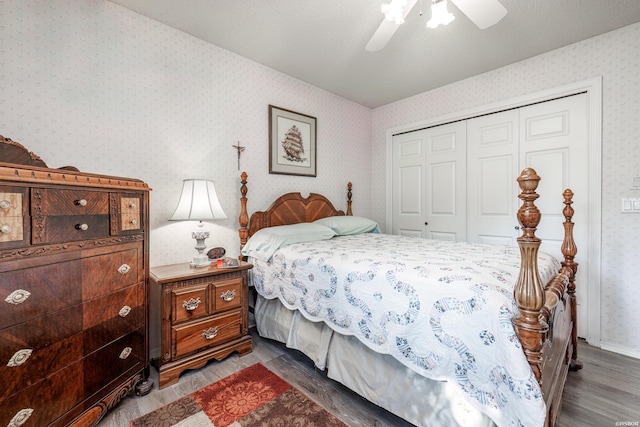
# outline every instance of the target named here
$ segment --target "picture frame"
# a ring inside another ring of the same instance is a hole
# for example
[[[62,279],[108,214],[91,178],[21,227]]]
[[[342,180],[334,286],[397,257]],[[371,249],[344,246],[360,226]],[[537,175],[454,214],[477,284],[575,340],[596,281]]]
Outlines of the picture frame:
[[[269,104],[269,173],[313,177],[317,177],[317,118],[275,106]]]

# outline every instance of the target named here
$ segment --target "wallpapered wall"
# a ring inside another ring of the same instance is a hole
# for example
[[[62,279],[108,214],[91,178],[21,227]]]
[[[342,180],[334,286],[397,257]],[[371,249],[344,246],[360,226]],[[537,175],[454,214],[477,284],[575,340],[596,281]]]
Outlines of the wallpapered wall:
[[[615,31],[410,98],[375,109],[372,122],[373,152],[373,170],[385,170],[386,129],[426,119],[462,111],[591,78],[601,75],[603,80],[602,167],[602,250],[601,273],[601,346],[640,357],[640,331],[637,327],[640,302],[640,214],[621,214],[621,197],[640,197],[639,192],[631,190],[633,176],[640,176],[640,48],[640,23]],[[385,225],[385,192],[374,192],[373,197],[373,218]],[[385,174],[374,174],[373,188],[386,188]]]
[[[361,215],[370,215],[371,137],[371,110],[102,0],[14,0],[0,2],[0,134],[20,142],[53,167],[72,165],[88,172],[144,179],[151,187],[151,266],[190,261],[194,251],[191,232],[195,224],[167,221],[175,209],[184,178],[213,178],[223,207],[229,219],[205,224],[213,236],[205,243],[225,247],[231,256],[238,255],[239,175],[235,143],[246,147],[240,165],[249,175],[249,210],[265,209],[276,196],[288,191],[325,193],[340,209],[346,209],[346,183],[354,182],[354,209]],[[268,174],[268,104],[317,117],[317,178]]]
[[[385,174],[375,172],[385,170],[385,129],[451,113],[603,75],[602,325],[601,344],[640,356],[640,333],[635,328],[640,297],[638,278],[640,274],[640,216],[620,213],[620,197],[640,197],[629,190],[632,175],[640,175],[640,120],[640,23],[374,110],[356,104],[102,0],[11,0],[0,2],[0,134],[21,142],[54,167],[74,165],[87,172],[142,178],[154,189],[151,193],[151,265],[188,261],[193,253],[192,224],[167,222],[175,207],[183,178],[214,178],[223,207],[230,219],[207,224],[213,235],[206,243],[226,247],[231,255],[237,255],[237,231],[239,173],[233,143],[246,146],[240,166],[249,173],[249,210],[262,209],[276,196],[287,191],[322,192],[344,209],[346,181],[354,182],[354,208],[357,215],[370,216],[385,225]],[[305,178],[268,174],[268,103],[318,118],[318,178]]]

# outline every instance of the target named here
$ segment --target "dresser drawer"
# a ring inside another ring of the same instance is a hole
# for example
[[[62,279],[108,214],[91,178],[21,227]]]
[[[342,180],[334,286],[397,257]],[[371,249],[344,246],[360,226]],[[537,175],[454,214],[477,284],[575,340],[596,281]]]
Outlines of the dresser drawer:
[[[0,186],[0,248],[10,248],[23,245],[28,242],[29,232],[28,200],[26,189],[18,187]]]
[[[120,194],[114,193],[112,203],[115,204],[119,207],[119,211],[115,216],[120,220],[116,231],[112,230],[113,234],[119,234],[122,232],[138,232],[143,229],[142,202],[142,195],[128,194]]]
[[[52,216],[32,217],[32,244],[41,244],[64,243],[64,242],[85,240],[109,236],[109,215],[87,215],[83,216]]]
[[[132,244],[122,245],[109,252],[87,256],[82,261],[82,279],[83,297],[85,301],[107,295],[113,292],[133,285],[144,281],[144,272],[141,267],[143,264],[143,248],[142,243],[130,243]]]
[[[85,392],[87,396],[90,396],[108,385],[113,381],[132,370],[142,368],[146,365],[145,338],[146,331],[144,327],[134,331],[103,348],[85,357],[84,362],[84,375]]]
[[[243,284],[243,278],[241,277],[217,282],[213,285],[211,290],[213,295],[213,311],[218,312],[241,307],[242,303],[242,296],[241,292]]]
[[[172,299],[172,323],[178,323],[203,317],[209,314],[207,308],[208,307],[207,292],[208,286],[205,284],[201,286],[194,286],[186,288],[177,288],[172,290],[171,301]]]
[[[84,354],[88,354],[129,333],[144,326],[144,284],[138,284],[101,298],[94,299],[85,303],[83,307],[84,342]]]
[[[109,215],[109,192],[103,192],[80,189],[67,190],[34,188],[32,191],[31,202],[31,216],[71,216],[94,215]]]
[[[83,376],[83,363],[80,361],[48,376],[41,381],[23,389],[18,393],[3,401],[0,408],[0,425],[4,426],[13,425],[27,427],[37,427],[46,426],[82,401],[84,397]],[[14,417],[24,420],[24,423],[9,424]]]
[[[222,315],[173,327],[172,329],[173,339],[175,346],[173,357],[181,357],[188,354],[203,348],[213,346],[241,336],[241,313],[239,310]]]
[[[82,330],[83,326],[81,306],[78,305],[46,316],[37,318],[0,331],[0,376],[3,380],[3,385],[0,389],[0,399],[5,398],[33,384],[51,373],[56,372],[77,361],[83,357],[83,347]]]
[[[0,273],[0,329],[32,319],[82,302],[82,265],[80,259],[65,261],[58,256],[49,256],[38,259],[40,265],[29,268],[21,263],[9,262],[0,264],[0,270],[7,268],[20,268],[15,270],[8,269]]]

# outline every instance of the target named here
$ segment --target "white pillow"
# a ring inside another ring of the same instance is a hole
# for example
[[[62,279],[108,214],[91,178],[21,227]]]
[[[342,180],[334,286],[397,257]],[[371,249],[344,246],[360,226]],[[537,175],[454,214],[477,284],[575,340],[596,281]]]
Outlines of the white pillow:
[[[324,240],[329,239],[336,235],[335,231],[328,227],[320,224],[310,223],[300,223],[296,224],[263,228],[251,236],[241,251],[242,255],[251,257],[265,261],[269,261],[271,257],[280,247],[294,243]]]
[[[372,232],[377,233],[381,232],[376,222],[367,218],[355,216],[331,216],[314,221],[314,224],[322,224],[334,230],[337,235],[351,235]]]

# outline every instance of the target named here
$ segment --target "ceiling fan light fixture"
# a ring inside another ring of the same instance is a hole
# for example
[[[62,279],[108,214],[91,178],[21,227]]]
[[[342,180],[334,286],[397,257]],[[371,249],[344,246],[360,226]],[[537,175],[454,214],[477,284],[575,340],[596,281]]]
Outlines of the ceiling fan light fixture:
[[[399,25],[400,24],[404,23],[403,11],[407,4],[407,0],[391,0],[390,4],[382,4],[381,7],[382,12],[385,16],[385,19]]]
[[[432,13],[431,19],[427,22],[426,26],[429,28],[436,28],[440,25],[446,25],[456,18],[455,16],[447,10],[447,0],[434,0],[431,7]]]

